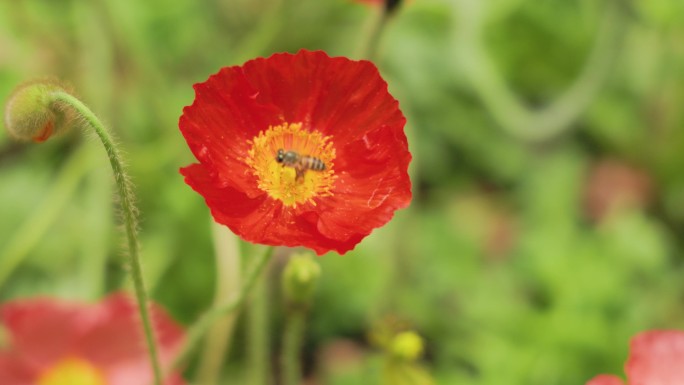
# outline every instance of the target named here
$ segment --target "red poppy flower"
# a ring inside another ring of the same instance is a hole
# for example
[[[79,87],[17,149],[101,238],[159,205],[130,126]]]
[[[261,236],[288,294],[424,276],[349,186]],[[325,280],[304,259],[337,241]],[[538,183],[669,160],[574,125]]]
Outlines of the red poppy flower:
[[[684,385],[684,331],[649,331],[637,335],[631,340],[630,355],[625,366],[628,382],[631,385]],[[623,385],[622,380],[616,376],[608,375],[600,375],[589,381],[586,385]]]
[[[0,385],[149,385],[153,379],[135,302],[121,293],[109,297],[99,304],[87,305],[62,302],[51,299],[18,300],[0,306],[0,318],[8,336],[9,346],[0,349]],[[181,329],[157,306],[152,305],[151,309],[156,328],[161,359],[167,366],[179,348],[183,335]],[[164,383],[168,385],[181,385],[184,381],[175,373]]]
[[[343,253],[351,249],[374,229],[388,223],[395,210],[408,206],[411,198],[411,186],[407,171],[411,157],[403,130],[405,119],[375,66],[367,61],[353,61],[343,57],[332,58],[323,52],[303,51],[293,54],[279,54],[246,62],[243,66],[225,67],[203,83],[194,85],[196,96],[193,104],[185,108],[179,124],[182,133],[199,163],[181,169],[187,184],[204,197],[214,219],[248,241],[271,245],[304,246],[315,250],[319,255],[331,250]]]

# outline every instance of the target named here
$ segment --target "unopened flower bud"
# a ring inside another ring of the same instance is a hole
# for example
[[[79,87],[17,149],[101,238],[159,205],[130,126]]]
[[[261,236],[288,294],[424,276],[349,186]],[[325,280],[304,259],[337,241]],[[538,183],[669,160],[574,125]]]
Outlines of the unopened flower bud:
[[[32,140],[36,142],[43,142],[53,135],[59,133],[69,126],[72,120],[72,114],[69,108],[53,101],[51,94],[57,91],[67,92],[63,87],[54,82],[48,81],[36,81],[21,85],[11,94],[4,111],[4,122],[7,129],[12,136],[21,140]]]
[[[284,295],[287,302],[292,305],[297,306],[307,306],[313,296],[321,271],[320,267],[311,255],[307,254],[295,254],[290,259],[283,272],[282,281]]]
[[[417,333],[410,331],[405,331],[397,334],[393,339],[390,347],[391,353],[394,357],[409,361],[414,361],[421,357],[424,351],[424,343],[422,338]]]

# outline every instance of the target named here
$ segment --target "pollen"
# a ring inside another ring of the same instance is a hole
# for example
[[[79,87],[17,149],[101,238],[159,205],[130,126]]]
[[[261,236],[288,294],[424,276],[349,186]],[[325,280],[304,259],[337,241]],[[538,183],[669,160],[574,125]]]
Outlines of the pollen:
[[[334,168],[335,150],[330,136],[326,136],[316,130],[309,131],[304,129],[301,123],[286,123],[276,126],[271,126],[266,130],[261,132],[250,141],[251,146],[245,161],[256,178],[258,187],[265,192],[272,198],[280,201],[286,206],[294,208],[305,203],[316,204],[315,198],[332,195],[332,188],[335,179]],[[296,154],[297,163],[277,162],[278,149]],[[322,170],[309,169],[306,165],[312,159],[320,160],[326,167]]]
[[[100,370],[90,363],[82,359],[70,357],[57,362],[46,370],[38,379],[36,383],[38,385],[106,385],[106,380]]]

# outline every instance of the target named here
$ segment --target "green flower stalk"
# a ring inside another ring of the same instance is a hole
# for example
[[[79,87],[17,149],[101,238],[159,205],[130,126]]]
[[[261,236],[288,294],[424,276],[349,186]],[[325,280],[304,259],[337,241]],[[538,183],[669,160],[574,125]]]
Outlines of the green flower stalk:
[[[200,316],[192,325],[188,330],[185,341],[180,352],[172,363],[171,368],[176,368],[186,361],[200,340],[214,323],[219,319],[240,309],[253,289],[257,280],[261,275],[272,257],[274,248],[269,245],[264,252],[256,257],[249,270],[244,276],[243,283],[238,293],[222,302],[215,305]]]
[[[281,365],[282,379],[281,383],[285,385],[297,385],[301,383],[301,373],[300,360],[305,327],[306,316],[312,300],[321,272],[320,266],[310,254],[297,254],[292,256],[283,272],[282,279],[283,294],[287,308],[280,361]]]
[[[148,309],[148,295],[144,284],[137,237],[137,210],[134,204],[131,186],[123,168],[119,152],[110,135],[94,113],[79,100],[66,91],[65,87],[51,81],[35,81],[19,86],[9,99],[6,106],[4,116],[5,124],[11,135],[21,140],[30,140],[41,142],[67,129],[77,121],[93,129],[103,144],[109,159],[118,191],[124,225],[128,241],[131,274],[154,375],[156,385],[161,385],[162,379],[155,338]]]

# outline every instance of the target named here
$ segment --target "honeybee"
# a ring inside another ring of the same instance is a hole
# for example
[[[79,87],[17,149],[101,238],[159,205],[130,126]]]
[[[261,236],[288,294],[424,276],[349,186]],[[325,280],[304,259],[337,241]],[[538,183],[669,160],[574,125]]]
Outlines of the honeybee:
[[[298,181],[303,178],[307,170],[318,171],[324,171],[326,167],[325,163],[318,158],[311,156],[303,155],[291,150],[286,151],[283,149],[278,149],[276,157],[276,161],[284,166],[295,168],[296,176],[295,180]]]

